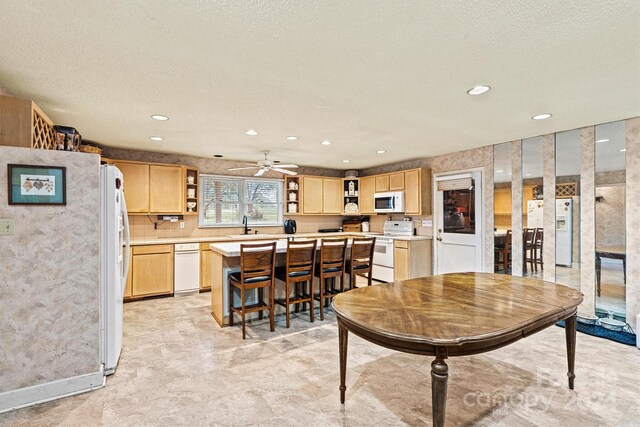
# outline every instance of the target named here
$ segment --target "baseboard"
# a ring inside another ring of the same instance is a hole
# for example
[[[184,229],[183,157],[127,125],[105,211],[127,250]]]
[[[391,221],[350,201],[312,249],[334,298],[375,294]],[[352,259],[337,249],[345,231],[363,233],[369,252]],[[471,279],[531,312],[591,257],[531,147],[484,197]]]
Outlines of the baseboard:
[[[104,387],[105,381],[104,372],[101,370],[96,372],[46,383],[40,384],[6,392],[0,393],[0,413],[6,412],[32,405],[82,393],[90,391]]]

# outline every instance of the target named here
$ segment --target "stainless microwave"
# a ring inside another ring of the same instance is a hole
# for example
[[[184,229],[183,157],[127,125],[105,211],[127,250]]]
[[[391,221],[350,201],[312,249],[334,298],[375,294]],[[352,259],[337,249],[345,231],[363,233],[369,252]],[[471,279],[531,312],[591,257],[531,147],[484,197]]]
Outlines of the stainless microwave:
[[[374,211],[377,213],[400,213],[404,212],[404,192],[401,191],[397,192],[383,192],[374,194]]]

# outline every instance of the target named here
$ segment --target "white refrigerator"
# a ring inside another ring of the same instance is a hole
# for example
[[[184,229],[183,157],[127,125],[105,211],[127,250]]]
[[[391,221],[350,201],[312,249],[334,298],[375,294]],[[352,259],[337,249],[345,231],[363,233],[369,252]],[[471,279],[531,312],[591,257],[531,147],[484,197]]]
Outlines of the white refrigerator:
[[[101,183],[101,266],[100,270],[101,308],[101,349],[105,376],[114,373],[121,353],[123,336],[123,298],[129,266],[130,234],[126,205],[124,195],[124,185],[122,173],[113,165],[102,165],[100,173]]]
[[[573,225],[573,200],[569,198],[567,199],[556,199],[556,265],[572,267]],[[528,200],[527,221],[527,228],[543,228],[543,200]]]

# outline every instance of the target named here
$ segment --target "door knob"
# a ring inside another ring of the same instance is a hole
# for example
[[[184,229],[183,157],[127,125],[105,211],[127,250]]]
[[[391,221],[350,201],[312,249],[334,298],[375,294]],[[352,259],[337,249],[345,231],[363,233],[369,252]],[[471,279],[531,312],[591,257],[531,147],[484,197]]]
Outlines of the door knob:
[[[438,242],[439,241],[442,241],[442,237],[437,237]]]

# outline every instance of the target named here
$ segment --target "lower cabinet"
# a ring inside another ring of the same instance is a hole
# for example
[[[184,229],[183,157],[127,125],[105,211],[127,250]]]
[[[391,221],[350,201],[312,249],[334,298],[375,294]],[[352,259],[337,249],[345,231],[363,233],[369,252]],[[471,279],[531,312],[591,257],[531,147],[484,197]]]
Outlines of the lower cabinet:
[[[212,275],[211,268],[211,256],[210,243],[200,243],[200,291],[211,290]]]
[[[131,277],[131,297],[133,298],[156,295],[172,294],[174,287],[173,279],[174,269],[174,249],[173,245],[147,245],[145,246],[135,246],[132,250]]]
[[[432,241],[428,239],[423,240],[414,240],[410,241],[402,240],[394,240],[394,281],[404,280],[432,275]]]

